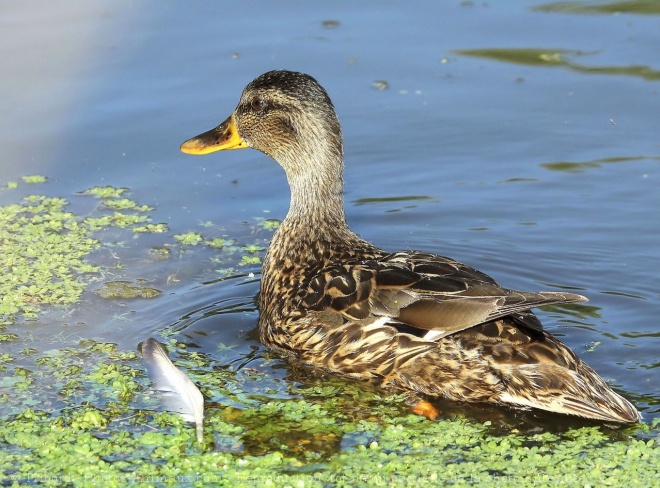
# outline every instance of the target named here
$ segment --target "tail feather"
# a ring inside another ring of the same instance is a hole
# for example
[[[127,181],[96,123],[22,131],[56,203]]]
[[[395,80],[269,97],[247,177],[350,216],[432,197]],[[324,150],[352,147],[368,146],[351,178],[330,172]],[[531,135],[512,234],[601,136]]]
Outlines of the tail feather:
[[[546,368],[543,375],[553,375],[557,378],[562,378],[555,388],[547,389],[542,387],[525,391],[504,391],[492,399],[497,403],[535,408],[552,412],[578,416],[591,419],[621,423],[632,423],[641,421],[641,416],[637,409],[627,400],[612,390],[593,369],[581,361],[577,371],[571,371],[557,366],[555,371],[551,368]],[[533,369],[533,364],[520,369]],[[539,372],[532,372],[530,376],[537,376]]]
[[[506,319],[483,324],[437,340],[435,348],[425,350],[394,367],[395,373],[383,380],[383,386],[415,390],[429,396],[445,397],[451,400],[474,402],[487,402],[506,406],[531,408],[611,422],[632,423],[642,420],[640,414],[630,402],[612,390],[602,378],[563,343],[546,331],[533,331],[518,326],[514,320]]]

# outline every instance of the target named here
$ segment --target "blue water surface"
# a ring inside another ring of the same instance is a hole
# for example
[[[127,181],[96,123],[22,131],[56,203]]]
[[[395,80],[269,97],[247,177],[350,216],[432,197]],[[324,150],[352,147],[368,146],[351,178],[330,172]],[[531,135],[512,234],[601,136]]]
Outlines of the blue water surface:
[[[4,62],[0,85],[0,187],[27,174],[45,174],[50,181],[37,191],[74,200],[76,193],[98,184],[129,188],[133,199],[156,208],[151,216],[169,225],[168,235],[139,237],[119,250],[124,267],[113,279],[144,279],[166,293],[156,299],[121,303],[104,301],[90,291],[70,318],[46,322],[32,331],[46,338],[59,333],[72,322],[83,323],[71,335],[106,340],[129,350],[146,337],[168,330],[206,353],[236,361],[259,346],[255,334],[259,266],[246,266],[224,280],[212,266],[213,250],[156,263],[143,259],[151,247],[173,241],[172,235],[190,231],[230,236],[243,243],[269,239],[268,231],[254,236],[254,218],[284,218],[288,204],[288,188],[281,168],[257,151],[235,151],[196,158],[178,152],[180,142],[219,123],[231,113],[245,84],[266,70],[281,68],[309,72],[326,87],[336,107],[345,133],[347,214],[351,228],[385,249],[421,249],[454,257],[494,276],[503,286],[527,290],[568,288],[591,298],[585,308],[540,310],[542,321],[620,391],[634,400],[648,420],[660,414],[660,348],[658,273],[660,262],[660,170],[660,61],[660,21],[656,10],[617,13],[606,11],[614,2],[327,2],[32,2],[4,1],[0,10],[0,54]],[[13,203],[36,189],[22,186],[12,191],[0,191],[0,204]]]

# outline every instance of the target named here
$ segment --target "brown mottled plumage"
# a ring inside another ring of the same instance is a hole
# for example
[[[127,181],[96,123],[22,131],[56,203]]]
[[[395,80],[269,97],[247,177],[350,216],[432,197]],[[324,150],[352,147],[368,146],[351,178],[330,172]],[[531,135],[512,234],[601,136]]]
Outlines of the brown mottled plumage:
[[[604,381],[568,348],[545,330],[530,309],[538,306],[587,300],[579,295],[555,292],[528,293],[501,288],[491,277],[449,258],[415,251],[388,253],[363,240],[347,228],[343,205],[343,146],[340,125],[327,92],[307,74],[274,70],[256,78],[245,88],[235,112],[220,126],[185,142],[180,149],[189,154],[204,154],[219,150],[252,147],[272,157],[284,168],[291,190],[291,203],[287,216],[276,231],[265,257],[261,281],[259,330],[262,342],[295,362],[355,378],[369,380],[385,388],[410,391],[425,396],[538,409],[615,422],[637,422],[641,417],[633,405],[610,389]]]

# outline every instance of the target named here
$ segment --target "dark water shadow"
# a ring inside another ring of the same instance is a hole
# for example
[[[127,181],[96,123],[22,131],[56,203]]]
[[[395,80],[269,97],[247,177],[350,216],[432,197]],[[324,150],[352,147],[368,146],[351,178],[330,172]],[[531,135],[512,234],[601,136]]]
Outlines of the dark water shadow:
[[[589,161],[578,162],[562,161],[547,163],[541,163],[540,166],[549,170],[570,173],[580,173],[593,168],[600,168],[607,164],[636,162],[649,160],[652,161],[660,161],[660,157],[654,156],[631,156],[629,157],[614,157],[597,159]]]
[[[586,74],[611,75],[625,75],[650,80],[660,79],[660,71],[646,65],[618,66],[591,66],[575,62],[570,59],[597,54],[596,52],[585,52],[576,50],[533,48],[482,48],[478,49],[465,49],[451,51],[459,56],[477,57],[495,61],[539,67],[547,67],[551,68],[560,67]]]
[[[627,1],[585,2],[563,1],[557,2],[553,2],[536,6],[531,8],[532,11],[541,12],[547,12],[571,14],[617,14],[621,13],[647,15],[660,15],[660,3],[654,0],[629,0]]]

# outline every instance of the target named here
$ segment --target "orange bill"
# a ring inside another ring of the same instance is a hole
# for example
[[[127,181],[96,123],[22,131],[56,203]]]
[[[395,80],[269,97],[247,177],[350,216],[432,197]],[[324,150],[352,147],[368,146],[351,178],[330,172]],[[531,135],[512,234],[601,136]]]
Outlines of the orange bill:
[[[237,131],[234,113],[230,117],[217,127],[194,137],[186,141],[180,146],[180,150],[185,154],[202,155],[223,150],[248,148],[247,142],[243,140]]]

